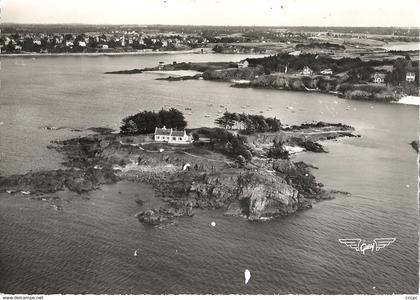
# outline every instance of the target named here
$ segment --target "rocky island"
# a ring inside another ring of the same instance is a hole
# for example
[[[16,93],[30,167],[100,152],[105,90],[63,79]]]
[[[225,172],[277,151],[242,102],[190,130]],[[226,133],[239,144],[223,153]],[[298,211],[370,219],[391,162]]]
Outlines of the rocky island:
[[[58,190],[67,190],[81,194],[86,193],[104,184],[111,184],[121,180],[125,180],[150,184],[165,204],[158,209],[145,208],[136,215],[142,223],[156,225],[171,223],[179,216],[193,216],[195,209],[223,209],[227,215],[242,216],[250,220],[263,220],[287,215],[312,207],[313,203],[325,199],[332,199],[337,191],[327,191],[310,172],[314,166],[292,160],[294,153],[301,151],[326,152],[319,141],[344,137],[356,137],[353,127],[344,124],[316,123],[304,124],[297,126],[285,126],[278,120],[257,115],[241,115],[227,112],[215,122],[222,128],[204,128],[186,129],[186,133],[194,139],[192,143],[175,144],[155,141],[154,134],[150,132],[152,128],[159,127],[163,120],[171,127],[177,128],[186,126],[182,113],[172,108],[170,111],[144,112],[124,118],[120,134],[101,129],[95,134],[62,141],[54,141],[51,146],[65,156],[64,169],[29,173],[22,175],[0,177],[0,192],[14,193],[20,192],[41,197],[47,197]],[[150,121],[146,127],[140,127],[143,121],[154,115],[154,123]]]

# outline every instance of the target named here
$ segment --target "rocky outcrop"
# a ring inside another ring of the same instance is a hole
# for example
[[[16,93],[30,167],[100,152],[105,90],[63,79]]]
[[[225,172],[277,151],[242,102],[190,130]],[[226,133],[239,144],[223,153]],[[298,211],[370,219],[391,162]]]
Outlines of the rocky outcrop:
[[[315,198],[323,193],[321,186],[316,182],[314,177],[308,177],[309,172],[307,166],[301,165],[296,165],[292,162],[288,160],[275,160],[271,166],[266,166],[262,169],[244,170],[232,170],[227,174],[203,174],[197,177],[191,182],[190,187],[184,187],[184,197],[192,199],[196,207],[205,208],[223,208],[227,209],[227,214],[232,215],[241,215],[245,216],[250,220],[258,220],[291,214],[297,211],[311,207],[311,202],[310,197],[305,197],[304,194]],[[174,193],[173,189],[167,192]],[[302,188],[303,194],[298,190]],[[313,193],[310,196],[309,191]],[[293,174],[289,177],[286,175]]]
[[[345,124],[339,123],[316,122],[315,122],[311,123],[304,123],[300,125],[297,125],[287,126],[282,129],[285,131],[293,131],[312,130],[327,129],[328,131],[332,130],[339,131],[353,131],[356,129],[353,127]]]
[[[309,139],[307,139],[303,137],[291,137],[288,141],[289,144],[293,146],[297,146],[301,147],[307,151],[315,152],[319,153],[326,152],[326,151],[322,146],[322,145]]]
[[[276,132],[254,133],[256,134],[246,135],[247,142],[254,147],[254,151],[257,152],[268,145],[270,145],[275,142],[288,146],[297,146],[307,151],[322,153],[320,152],[327,152],[319,142],[320,141],[342,138],[343,137],[359,137],[359,135],[354,134],[354,128],[348,125],[337,123],[316,122],[318,123],[307,123],[299,125],[285,126],[280,131]]]
[[[174,81],[177,81],[192,80],[201,78],[202,75],[201,74],[197,74],[195,75],[177,76],[171,76],[163,78],[157,78],[156,80]]]
[[[158,209],[149,209],[141,212],[136,215],[137,218],[141,223],[149,225],[163,225],[172,223],[174,218],[174,215],[162,208]]]
[[[418,153],[419,151],[419,141],[412,141],[410,144],[414,150]]]
[[[141,69],[132,69],[130,70],[125,70],[115,71],[105,72],[105,74],[138,74],[143,73],[143,70]]]
[[[239,177],[237,187],[237,198],[243,211],[249,220],[259,220],[267,218],[272,218],[278,216],[284,216],[295,212],[302,209],[311,207],[311,203],[307,200],[299,195],[299,193],[296,189],[279,179],[279,177],[275,175],[259,172],[249,172]]]
[[[81,193],[87,192],[98,187],[102,184],[107,184],[116,182],[118,179],[112,170],[108,169],[97,170],[89,168],[90,169],[81,170],[73,169],[32,172],[22,175],[13,175],[8,177],[0,178],[0,191],[7,191],[5,190],[17,191],[21,190],[33,193],[53,193],[57,191],[67,189],[74,192]]]

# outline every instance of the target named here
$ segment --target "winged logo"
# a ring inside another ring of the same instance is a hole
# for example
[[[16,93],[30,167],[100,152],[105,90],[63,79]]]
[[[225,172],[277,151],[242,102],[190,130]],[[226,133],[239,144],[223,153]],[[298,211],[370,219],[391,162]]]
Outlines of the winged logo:
[[[395,242],[396,238],[378,238],[374,239],[372,243],[367,243],[361,239],[359,238],[356,238],[352,239],[339,239],[339,242],[353,249],[357,252],[362,252],[360,253],[365,254],[365,251],[370,250],[372,251],[370,252],[378,252],[379,250],[384,248],[394,242]]]
[[[390,245],[391,243],[395,242],[396,238],[376,238],[378,239],[374,239],[374,240],[376,247],[375,247],[377,252],[378,251],[381,249],[385,248],[385,247]]]
[[[362,240],[358,238],[356,239],[339,239],[339,242],[357,251],[359,251],[359,246],[361,241]]]

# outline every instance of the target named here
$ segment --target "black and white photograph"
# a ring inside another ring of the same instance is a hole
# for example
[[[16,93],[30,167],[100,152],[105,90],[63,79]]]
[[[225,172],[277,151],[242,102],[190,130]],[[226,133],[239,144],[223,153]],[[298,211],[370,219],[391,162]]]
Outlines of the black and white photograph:
[[[348,295],[355,298],[377,295],[413,300],[419,295],[419,106],[420,0],[391,1],[299,0],[30,0],[1,0],[0,80],[0,298],[4,299],[59,299],[67,295],[121,298],[132,296],[168,295],[250,295],[305,296]]]

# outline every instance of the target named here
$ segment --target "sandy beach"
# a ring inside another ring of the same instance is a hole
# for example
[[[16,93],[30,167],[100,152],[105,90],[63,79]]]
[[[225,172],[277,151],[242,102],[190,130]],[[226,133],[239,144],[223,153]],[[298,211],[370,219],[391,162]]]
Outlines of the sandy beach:
[[[404,97],[397,102],[395,103],[411,105],[415,105],[420,106],[420,97],[418,96],[408,96]]]

